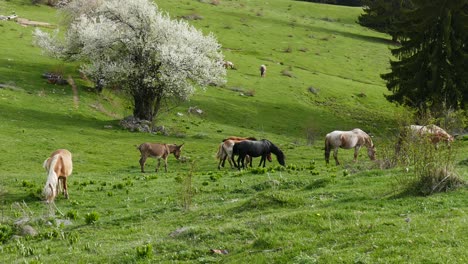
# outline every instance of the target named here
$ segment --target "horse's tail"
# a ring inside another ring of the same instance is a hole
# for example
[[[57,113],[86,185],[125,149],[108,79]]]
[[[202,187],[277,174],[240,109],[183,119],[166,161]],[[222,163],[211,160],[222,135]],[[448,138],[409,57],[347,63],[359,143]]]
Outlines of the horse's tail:
[[[223,148],[223,143],[221,143],[218,148],[218,150],[216,156],[217,159],[222,159],[223,157],[223,155],[222,155],[224,151]]]
[[[326,136],[325,141],[325,160],[328,165],[329,161],[329,160],[331,148],[328,136]]]
[[[57,190],[58,177],[55,171],[55,167],[57,163],[60,158],[60,154],[58,154],[53,156],[53,157],[48,159],[43,163],[43,167],[46,168],[47,172],[48,172],[48,176],[43,192],[46,198],[47,203],[53,201],[56,195],[57,191],[56,188]],[[49,164],[48,164],[49,159],[51,159]]]

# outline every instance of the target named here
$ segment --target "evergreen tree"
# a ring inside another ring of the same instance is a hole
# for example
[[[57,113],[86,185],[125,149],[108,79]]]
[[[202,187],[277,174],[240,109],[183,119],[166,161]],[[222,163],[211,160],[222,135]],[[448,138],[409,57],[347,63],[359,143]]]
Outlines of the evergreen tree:
[[[448,108],[455,109],[465,109],[468,97],[468,75],[467,71],[468,61],[468,0],[412,0],[416,8],[407,14],[402,22],[397,25],[403,29],[401,47],[392,50],[392,53],[399,61],[391,61],[391,72],[381,76],[387,81],[387,87],[393,94],[386,96],[389,101],[396,102],[416,108],[421,112],[428,110],[436,113]]]
[[[364,0],[363,3],[364,7],[363,9],[364,13],[358,17],[358,23],[363,26],[373,29],[377,31],[391,35],[393,41],[397,41],[401,34],[401,30],[396,26],[397,22],[401,20],[404,14],[405,10],[410,10],[413,6],[411,0]]]

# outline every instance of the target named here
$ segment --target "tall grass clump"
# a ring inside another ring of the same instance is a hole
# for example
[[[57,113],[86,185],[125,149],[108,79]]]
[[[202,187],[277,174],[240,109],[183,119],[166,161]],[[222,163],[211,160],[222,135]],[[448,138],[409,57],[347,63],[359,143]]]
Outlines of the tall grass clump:
[[[397,154],[400,163],[405,166],[407,172],[400,175],[398,181],[406,190],[417,194],[428,195],[439,192],[444,192],[456,189],[464,184],[464,182],[455,169],[456,146],[452,146],[446,145],[442,142],[437,145],[433,144],[426,138],[414,138],[409,135],[401,139],[400,148]]]
[[[192,199],[194,194],[193,181],[193,175],[195,168],[195,162],[194,160],[191,164],[190,170],[184,178],[180,180],[181,186],[181,197],[183,209],[186,211],[190,210],[191,205],[192,203]]]

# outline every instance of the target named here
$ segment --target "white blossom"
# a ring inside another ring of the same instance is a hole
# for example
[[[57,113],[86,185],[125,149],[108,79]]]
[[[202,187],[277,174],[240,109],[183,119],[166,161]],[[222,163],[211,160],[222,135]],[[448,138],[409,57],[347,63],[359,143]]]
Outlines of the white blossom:
[[[92,76],[102,78],[107,82],[118,82],[133,95],[139,92],[134,89],[149,89],[165,98],[170,97],[186,100],[195,92],[196,87],[204,87],[210,83],[221,84],[225,82],[226,71],[221,64],[223,58],[220,45],[212,33],[206,36],[185,21],[179,20],[173,20],[166,14],[160,12],[154,4],[147,0],[84,0],[71,2],[64,10],[73,14],[65,38],[60,42],[57,33],[51,35],[36,29],[35,36],[36,43],[44,49],[45,53],[58,58],[69,59],[78,59],[84,62],[81,70]]]

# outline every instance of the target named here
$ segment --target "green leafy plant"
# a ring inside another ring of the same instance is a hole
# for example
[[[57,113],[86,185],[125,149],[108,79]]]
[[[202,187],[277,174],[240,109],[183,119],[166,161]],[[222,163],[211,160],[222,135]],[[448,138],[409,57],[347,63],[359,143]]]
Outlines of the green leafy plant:
[[[100,216],[99,215],[97,212],[93,211],[94,212],[90,212],[85,215],[85,221],[87,225],[88,223],[88,225],[96,223],[99,219]]]

